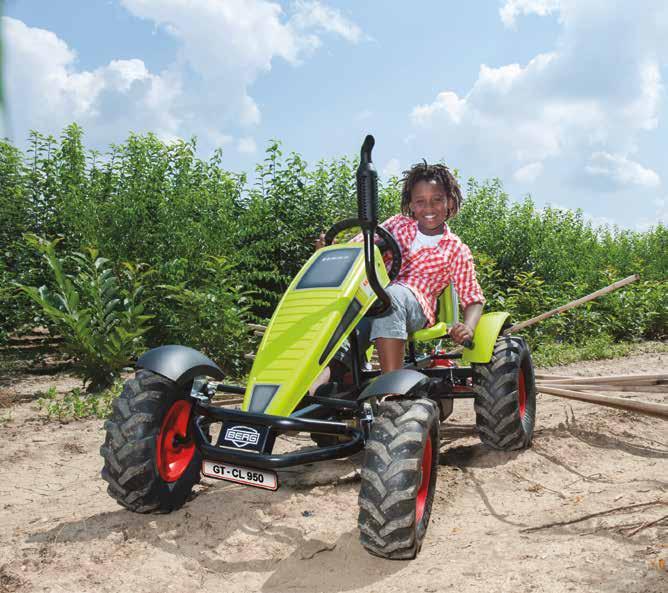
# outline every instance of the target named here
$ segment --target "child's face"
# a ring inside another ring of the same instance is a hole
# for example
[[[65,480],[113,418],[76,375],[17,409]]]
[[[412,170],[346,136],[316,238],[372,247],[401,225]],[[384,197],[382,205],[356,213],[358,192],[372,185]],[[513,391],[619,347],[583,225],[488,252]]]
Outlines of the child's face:
[[[412,191],[409,206],[412,213],[417,221],[419,230],[424,234],[431,235],[443,233],[444,223],[448,215],[448,197],[444,188],[436,180],[426,181],[423,180],[416,183]]]

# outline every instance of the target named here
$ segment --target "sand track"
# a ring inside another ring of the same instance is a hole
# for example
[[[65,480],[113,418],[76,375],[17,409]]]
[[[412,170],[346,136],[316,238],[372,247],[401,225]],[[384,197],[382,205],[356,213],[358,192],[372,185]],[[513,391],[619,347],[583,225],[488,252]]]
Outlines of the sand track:
[[[668,521],[642,528],[668,514],[668,422],[544,395],[539,397],[537,427],[533,448],[523,452],[504,453],[487,450],[477,439],[471,402],[456,402],[454,414],[443,427],[438,486],[432,520],[421,555],[413,562],[390,562],[369,556],[357,542],[357,458],[280,472],[281,488],[276,494],[204,479],[195,496],[184,508],[169,515],[136,515],[119,508],[105,492],[106,484],[99,478],[102,422],[46,423],[37,417],[34,403],[20,403],[0,410],[0,428],[4,436],[0,454],[0,593],[20,591],[244,592],[445,591],[536,592],[589,591],[655,593],[668,591]],[[667,354],[648,354],[644,356],[561,367],[554,372],[584,375],[666,372]],[[664,394],[625,395],[663,402]],[[35,389],[27,380],[4,391]],[[71,387],[72,378],[60,377],[64,389]],[[293,445],[308,446],[309,440],[293,439]],[[543,524],[568,523],[527,532]],[[33,381],[55,384],[53,376]],[[603,513],[582,521],[566,523],[595,513]]]

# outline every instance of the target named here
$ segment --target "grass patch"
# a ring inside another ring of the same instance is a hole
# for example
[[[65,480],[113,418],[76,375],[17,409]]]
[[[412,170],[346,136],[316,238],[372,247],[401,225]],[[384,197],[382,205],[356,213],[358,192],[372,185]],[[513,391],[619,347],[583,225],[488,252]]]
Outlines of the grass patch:
[[[79,388],[75,388],[59,398],[55,387],[50,387],[37,401],[39,408],[46,416],[48,420],[64,423],[74,420],[93,418],[104,419],[110,416],[112,402],[120,393],[124,384],[118,380],[113,386],[99,393],[88,394]]]
[[[599,336],[588,340],[584,345],[576,345],[564,343],[542,343],[531,353],[535,367],[546,367],[570,364],[582,361],[610,359],[631,355],[668,352],[668,343],[662,342],[614,342],[607,336]]]

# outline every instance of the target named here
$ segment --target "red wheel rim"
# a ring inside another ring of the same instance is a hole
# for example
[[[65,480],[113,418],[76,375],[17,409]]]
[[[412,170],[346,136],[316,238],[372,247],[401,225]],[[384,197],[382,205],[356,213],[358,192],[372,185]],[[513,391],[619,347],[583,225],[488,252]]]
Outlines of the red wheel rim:
[[[525,415],[526,407],[526,391],[524,369],[520,367],[518,374],[518,392],[519,408],[520,418],[523,419]]]
[[[431,436],[428,435],[423,454],[422,463],[422,476],[416,499],[416,525],[418,525],[422,519],[424,514],[429,488],[432,463],[432,447]]]
[[[180,478],[192,460],[195,450],[195,446],[192,440],[185,441],[191,412],[191,404],[183,400],[179,400],[173,404],[166,414],[159,434],[157,438],[157,465],[160,476],[167,482],[174,482]]]

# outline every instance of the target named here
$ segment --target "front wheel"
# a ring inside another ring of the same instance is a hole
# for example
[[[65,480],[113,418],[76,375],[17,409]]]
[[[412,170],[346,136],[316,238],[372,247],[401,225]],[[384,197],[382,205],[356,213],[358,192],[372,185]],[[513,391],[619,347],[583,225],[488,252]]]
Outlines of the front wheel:
[[[420,550],[430,518],[437,476],[439,442],[439,412],[434,402],[428,399],[384,401],[380,404],[365,451],[361,474],[358,523],[361,543],[371,554],[390,559],[413,559]]]
[[[530,446],[534,430],[536,411],[536,388],[532,362],[528,346],[522,338],[501,335],[497,340],[490,363],[472,365],[474,386],[476,394],[474,407],[476,415],[476,424],[481,441],[492,448],[503,450],[523,449]]]
[[[101,474],[103,479],[108,482],[108,494],[122,506],[134,512],[168,512],[180,508],[190,496],[193,486],[200,481],[201,456],[192,439],[190,429],[192,406],[185,391],[169,380],[150,371],[140,370],[133,379],[127,381],[121,394],[114,402],[111,418],[105,422],[106,438],[100,452],[105,461]]]

